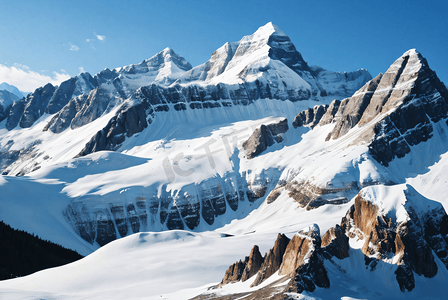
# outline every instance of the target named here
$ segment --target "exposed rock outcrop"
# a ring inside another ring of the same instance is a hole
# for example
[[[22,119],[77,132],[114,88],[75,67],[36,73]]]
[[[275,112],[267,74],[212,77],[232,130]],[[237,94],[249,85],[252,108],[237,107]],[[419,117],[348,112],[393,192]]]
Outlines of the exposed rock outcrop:
[[[349,252],[350,248],[349,243],[349,237],[345,235],[346,231],[346,227],[337,225],[331,228],[326,232],[322,238],[322,242],[321,244],[322,248],[325,248],[326,257],[335,257],[339,259],[343,259],[349,257]]]
[[[256,286],[262,283],[266,279],[278,271],[281,265],[283,260],[283,256],[288,245],[291,240],[283,234],[279,234],[273,248],[269,250],[269,252],[265,255],[263,264],[261,265],[260,269],[257,274],[257,276],[251,286]]]
[[[113,150],[124,141],[126,137],[129,137],[136,133],[140,132],[148,126],[148,123],[146,119],[145,108],[144,104],[137,105],[128,107],[124,106],[117,115],[116,114],[102,130],[96,133],[79,154],[78,156],[83,156],[93,152],[104,150]]]
[[[243,142],[243,147],[246,151],[246,156],[250,159],[256,157],[276,142],[280,144],[283,140],[282,134],[288,130],[287,118],[277,123],[266,125],[262,125],[254,131],[247,141]]]
[[[268,176],[264,172],[250,180],[246,178],[246,174],[240,174],[236,172],[231,172],[222,177],[217,176],[203,181],[198,184],[190,184],[173,194],[162,187],[160,195],[154,194],[154,190],[148,189],[147,194],[142,187],[142,193],[124,202],[115,194],[96,196],[92,195],[76,198],[65,208],[63,213],[67,221],[82,238],[91,244],[103,245],[118,238],[149,229],[154,230],[167,230],[178,229],[193,230],[201,224],[205,226],[215,224],[223,214],[231,215],[235,214],[242,215],[241,204],[245,202],[253,203],[264,196],[269,187],[269,182],[279,180],[272,175]],[[244,276],[252,276],[253,269],[251,266]]]
[[[55,90],[48,103],[46,107],[45,112],[49,114],[53,114],[58,112],[73,98],[80,95],[89,93],[92,90],[99,85],[97,78],[93,78],[89,73],[85,72],[73,77],[68,80],[61,83]]]
[[[296,234],[290,241],[283,235],[278,236],[274,246],[264,258],[264,262],[251,286],[258,285],[278,270],[278,274],[285,277],[276,281],[276,287],[283,283],[283,290],[275,290],[271,284],[258,290],[279,297],[292,293],[312,292],[317,288],[331,288],[326,263],[336,266],[337,272],[348,273],[342,266],[348,266],[342,263],[355,251],[361,251],[365,260],[354,264],[366,264],[368,272],[375,272],[376,266],[384,260],[397,266],[394,272],[397,282],[396,289],[403,292],[412,291],[415,287],[415,276],[434,277],[438,272],[436,259],[439,259],[448,270],[448,235],[448,216],[440,203],[425,198],[419,194],[410,185],[399,185],[394,187],[378,186],[365,188],[358,195],[340,225],[330,228],[321,239],[318,226],[314,225]],[[363,243],[359,250],[351,248],[350,239],[355,244]],[[282,248],[285,252],[281,258],[272,259],[274,253],[281,253]],[[239,263],[235,263],[229,270],[236,270]],[[233,276],[233,282],[239,281],[238,276]],[[277,270],[280,260],[281,264]]]
[[[396,262],[400,267],[396,272],[398,284],[401,290],[411,290],[414,285],[413,273],[430,278],[437,274],[438,269],[433,252],[447,267],[448,239],[443,233],[447,231],[447,215],[442,205],[424,198],[408,185],[403,191],[402,202],[395,208],[397,212],[385,211],[382,202],[373,203],[368,192],[362,191],[356,198],[354,204],[342,221],[341,227],[345,227],[347,237],[361,239],[364,243],[361,250],[366,256],[380,260],[385,258],[392,253]],[[405,218],[395,216],[400,213],[405,214]],[[422,202],[427,204],[422,211]],[[390,189],[400,187],[390,187]]]
[[[43,87],[39,88],[35,91],[26,97],[19,100],[14,103],[11,109],[6,123],[6,129],[11,130],[18,125],[23,128],[31,127],[34,122],[43,115],[52,95],[55,90],[55,87],[49,83]]]
[[[433,124],[448,116],[448,91],[444,84],[439,80],[435,72],[430,69],[426,60],[415,49],[408,51],[391,65],[387,72],[379,75],[367,83],[351,97],[341,101],[335,100],[329,107],[323,106],[299,113],[293,123],[294,127],[324,125],[331,123],[335,123],[333,130],[328,135],[326,140],[337,139],[343,136],[353,128],[357,126],[360,130],[358,142],[368,142],[370,154],[378,161],[386,167],[394,158],[401,158],[410,152],[410,147],[426,141],[431,138],[434,129]],[[326,111],[320,119],[321,114],[316,111]]]
[[[314,209],[326,204],[337,205],[346,203],[350,200],[346,196],[353,193],[357,193],[359,189],[357,182],[347,182],[343,187],[337,188],[329,186],[324,188],[315,185],[310,182],[301,182],[294,181],[287,183],[283,186],[279,186],[275,189],[288,191],[288,195],[302,206],[307,208],[307,210]]]
[[[305,291],[312,292],[318,287],[323,288],[328,288],[330,284],[323,261],[321,246],[321,241],[319,228],[316,224],[297,233],[291,240],[282,234],[279,234],[273,248],[262,258],[258,251],[258,246],[254,246],[249,257],[246,257],[244,263],[241,260],[230,266],[218,288],[226,284],[250,279],[253,275],[257,275],[251,286],[251,287],[259,285],[266,279],[278,271],[279,275],[285,275],[287,282],[283,279],[279,281],[284,284],[280,290],[276,290],[271,284],[261,290],[277,291],[276,293],[301,292]],[[258,262],[251,264],[257,266],[249,269],[258,271],[250,273],[253,274],[247,278],[243,276],[251,261]]]
[[[261,254],[257,245],[255,245],[252,249],[247,261],[246,265],[241,277],[241,281],[243,281],[243,282],[247,280],[257,273],[260,269],[264,259]]]
[[[9,114],[11,108],[14,103],[15,102],[19,101],[20,98],[18,97],[14,94],[8,91],[4,90],[0,90],[0,122],[7,118]]]
[[[240,259],[239,261],[231,265],[227,271],[226,272],[223,279],[220,284],[221,286],[226,284],[233,283],[237,282],[241,280],[241,277],[245,269],[246,261],[242,262]]]
[[[293,122],[292,124],[294,128],[305,126],[308,126],[312,128],[316,126],[320,121],[323,116],[326,112],[329,107],[328,105],[318,105],[313,108],[309,108],[309,109],[301,112],[295,117]],[[335,107],[334,101],[332,103],[334,108],[334,105]]]
[[[243,282],[247,280],[257,273],[260,269],[263,263],[264,259],[261,254],[257,245],[255,245],[252,249],[249,256],[246,256],[244,261],[239,261],[230,266],[220,284],[220,286],[230,283],[241,281]]]

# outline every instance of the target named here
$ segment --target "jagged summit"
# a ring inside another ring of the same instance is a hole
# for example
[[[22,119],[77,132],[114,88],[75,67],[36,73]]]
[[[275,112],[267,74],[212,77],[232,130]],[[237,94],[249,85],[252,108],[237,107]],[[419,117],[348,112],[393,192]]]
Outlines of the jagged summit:
[[[331,123],[336,123],[333,129],[328,135],[326,140],[337,139],[345,135],[355,127],[359,128],[357,142],[367,142],[372,155],[385,166],[396,157],[400,158],[410,152],[410,147],[426,141],[431,137],[434,130],[433,124],[448,116],[448,91],[446,87],[438,78],[435,72],[431,70],[425,58],[415,49],[408,50],[392,64],[384,74],[380,74],[366,84],[351,97],[340,101],[336,100],[329,106],[324,106],[299,114],[293,124],[298,125],[325,125]]]
[[[180,55],[176,54],[173,50],[168,47],[155,55],[139,64],[135,64],[116,69],[115,69],[117,73],[129,76],[144,74],[146,77],[151,76],[151,78],[147,78],[146,82],[150,83],[152,81],[167,85],[171,84],[173,82],[186,71],[190,70],[192,67],[188,61]]]
[[[275,98],[296,100],[317,99],[327,97],[331,99],[345,97],[354,93],[361,84],[371,79],[370,75],[366,70],[344,73],[328,71],[320,67],[310,68],[289,38],[280,28],[270,22],[260,28],[254,33],[244,37],[238,42],[226,43],[213,53],[209,61],[188,71],[174,83],[184,85],[201,84],[213,84],[246,85],[246,90],[249,85],[256,85],[258,89],[262,88],[268,91],[257,92]]]
[[[251,35],[243,37],[242,41],[241,42],[249,40],[257,40],[261,39],[268,38],[272,35],[281,36],[287,36],[279,27],[271,22],[268,22],[267,24],[261,27]]]

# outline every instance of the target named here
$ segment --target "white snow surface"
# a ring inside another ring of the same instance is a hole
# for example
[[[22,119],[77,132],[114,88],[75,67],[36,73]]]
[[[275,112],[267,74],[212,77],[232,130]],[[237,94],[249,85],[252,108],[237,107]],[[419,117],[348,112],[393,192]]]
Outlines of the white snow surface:
[[[192,110],[184,115],[172,110],[156,120],[152,127],[128,139],[117,152],[99,152],[81,158],[71,159],[81,146],[82,135],[102,128],[106,120],[102,118],[80,129],[66,131],[58,135],[41,131],[39,123],[28,130],[1,132],[25,146],[29,138],[38,134],[45,142],[36,146],[51,157],[46,166],[23,177],[0,176],[1,196],[15,201],[0,201],[0,218],[13,227],[22,229],[76,250],[85,255],[94,252],[82,260],[66,266],[47,270],[22,278],[0,282],[0,296],[10,299],[61,298],[72,299],[129,299],[146,298],[186,299],[207,291],[208,287],[220,281],[229,265],[247,255],[255,243],[263,254],[272,247],[278,233],[284,233],[291,237],[298,231],[314,223],[319,226],[322,233],[339,222],[354,201],[341,205],[323,206],[310,211],[300,207],[284,191],[274,203],[267,204],[263,198],[244,209],[241,216],[225,215],[213,226],[201,226],[194,232],[181,231],[155,232],[164,228],[147,228],[147,232],[136,234],[114,241],[100,249],[82,240],[65,221],[60,211],[76,197],[109,196],[130,197],[139,193],[143,186],[157,191],[163,185],[174,193],[187,184],[199,182],[211,176],[231,171],[237,161],[228,159],[238,153],[239,172],[251,170],[251,177],[266,169],[276,170],[281,179],[308,181],[318,186],[331,186],[336,188],[353,181],[360,184],[374,180],[392,180],[403,184],[391,187],[381,186],[366,187],[361,193],[387,212],[394,212],[399,220],[407,217],[400,212],[406,201],[412,201],[413,205],[422,201],[422,211],[430,198],[435,207],[439,203],[447,204],[444,196],[432,190],[427,182],[446,189],[446,154],[436,159],[445,146],[433,147],[429,155],[421,155],[430,146],[423,143],[412,147],[410,155],[392,162],[390,168],[385,168],[370,158],[365,145],[350,146],[360,129],[356,127],[341,139],[325,142],[325,137],[332,128],[332,124],[310,130],[306,128],[291,128],[292,115],[307,104],[264,100],[242,108],[228,108],[233,110],[248,109],[240,115],[249,114],[251,120],[243,121],[236,111],[225,115],[209,109],[201,115]],[[273,146],[260,156],[250,160],[246,159],[241,144],[257,126],[282,120],[267,115],[288,116],[290,129],[284,136],[285,142]],[[180,162],[184,170],[192,168],[196,171],[188,177],[177,176],[172,183],[168,179],[160,162],[166,157],[172,158],[182,151],[185,157],[198,155],[196,149],[211,139],[217,140],[211,150],[220,150],[219,155],[214,155],[215,169],[207,159],[185,159]],[[369,299],[374,299],[379,285],[360,280],[352,281],[355,277],[344,279],[334,269],[336,283],[341,279],[342,294],[360,299],[364,291]],[[417,157],[429,162],[436,161],[429,169],[413,167]],[[445,121],[437,123],[438,132],[448,132]],[[437,285],[440,281],[417,278],[430,286]],[[237,136],[236,142],[229,138],[231,147],[226,146],[225,137]],[[405,198],[403,190],[410,191],[414,196]],[[327,299],[319,291],[311,296]],[[416,194],[407,183],[415,187],[423,196]],[[349,286],[356,286],[356,293],[351,295]],[[443,271],[437,278],[447,278]],[[446,135],[440,134],[434,138],[443,139]],[[393,265],[384,270],[389,273]],[[234,235],[227,238],[223,234]]]
[[[323,206],[310,211],[300,207],[284,191],[275,202],[268,204],[261,198],[239,218],[224,215],[217,227],[201,227],[195,232],[181,231],[143,232],[112,242],[79,261],[66,266],[47,270],[22,278],[0,282],[0,296],[12,299],[58,298],[73,299],[135,299],[144,297],[150,299],[187,299],[204,292],[212,285],[220,281],[229,265],[247,255],[255,243],[263,254],[272,247],[278,233],[284,233],[291,237],[298,231],[315,223],[319,226],[322,233],[339,222],[354,201],[341,205]],[[129,139],[118,152],[98,152],[82,158],[70,159],[56,156],[55,162],[21,178],[0,176],[1,197],[15,198],[13,202],[0,201],[0,217],[7,223],[86,254],[97,249],[78,237],[66,223],[60,212],[75,197],[94,195],[126,195],[143,186],[152,186],[156,189],[165,184],[174,192],[190,182],[198,182],[216,173],[221,174],[232,170],[233,164],[229,159],[237,150],[231,148],[228,154],[223,138],[236,133],[247,138],[255,127],[282,119],[273,117],[258,118],[263,115],[263,108],[281,113],[298,109],[297,104],[282,102],[283,108],[267,100],[258,107],[256,103],[249,111],[260,111],[249,121],[228,122],[230,117],[213,115],[201,117],[194,115],[185,117],[196,122],[189,122],[193,127],[181,126],[186,119],[179,120],[179,126],[164,126],[182,116],[173,110],[154,124],[156,129],[148,129]],[[238,152],[240,171],[251,170],[253,175],[270,168],[277,169],[281,178],[307,180],[317,185],[337,187],[352,181],[360,183],[374,179],[397,178],[403,173],[394,172],[395,167],[387,169],[368,158],[367,147],[363,145],[347,147],[355,139],[357,127],[340,140],[324,142],[324,138],[332,128],[331,124],[311,130],[307,128],[290,129],[286,134],[284,143],[273,146],[260,156],[250,160],[245,159],[241,144],[244,139],[238,140],[235,145]],[[399,220],[406,218],[401,208],[409,200],[423,210],[430,203],[435,206],[446,201],[442,195],[431,194],[431,188],[424,189],[426,181],[434,181],[443,187],[446,180],[446,154],[428,170],[406,181],[418,187],[423,196],[417,194],[410,185],[365,187],[361,194],[387,212],[394,212]],[[178,176],[172,183],[168,181],[160,163],[164,157],[171,157],[184,150],[184,157],[197,154],[193,149],[214,138],[221,154],[214,156],[216,168],[211,168],[208,159],[182,160],[182,169],[194,168],[195,173],[187,177]],[[340,282],[334,294],[361,299],[364,292],[368,299],[376,299],[380,283],[371,280],[363,281],[354,276],[343,279],[336,269],[329,266],[332,282]],[[436,286],[447,277],[443,270],[433,281],[417,277],[427,286]],[[37,129],[33,127],[14,138],[25,141]],[[250,290],[249,286],[236,284],[221,291]],[[423,144],[412,147],[411,156],[421,156]],[[331,299],[324,296],[327,290],[317,290],[310,298]],[[69,130],[58,137],[76,145],[76,141],[71,141]],[[395,162],[402,167],[407,164],[406,157]],[[380,267],[387,275],[395,266]],[[342,265],[349,263],[355,264],[355,253],[349,262],[340,261]],[[207,121],[212,119],[217,123],[205,126]],[[447,130],[443,121],[438,126]],[[55,151],[54,146],[42,151]],[[423,291],[406,295],[422,295]],[[353,266],[345,266],[352,273]],[[440,201],[429,201],[426,197]],[[408,167],[409,172],[415,168]]]
[[[409,212],[410,209],[418,215],[423,216],[436,209],[444,209],[441,203],[428,199],[420,194],[409,184],[397,184],[399,185],[389,186],[379,185],[367,187],[360,192],[360,196],[365,200],[369,201],[379,208],[378,214],[387,216],[395,222],[399,223],[404,222],[410,219]]]

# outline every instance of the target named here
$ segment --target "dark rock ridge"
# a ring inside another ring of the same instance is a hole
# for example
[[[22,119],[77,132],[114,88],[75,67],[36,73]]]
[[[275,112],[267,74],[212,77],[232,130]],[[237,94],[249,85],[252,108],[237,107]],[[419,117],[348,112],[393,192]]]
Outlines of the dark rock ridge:
[[[13,129],[18,125],[23,128],[27,128],[31,126],[35,121],[43,115],[50,99],[54,92],[56,87],[49,83],[43,87],[39,88],[34,92],[30,94],[26,97],[14,103],[10,111],[6,124],[6,129],[11,130]]]
[[[224,285],[228,283],[232,283],[240,281],[244,282],[257,273],[260,269],[264,261],[264,259],[261,254],[257,245],[255,245],[252,249],[249,256],[245,257],[245,261],[239,261],[234,264],[227,270],[225,275],[220,285]]]
[[[418,194],[409,184],[404,191],[406,202],[402,205],[409,217],[405,220],[395,221],[395,217],[381,213],[380,208],[371,202],[364,199],[361,192],[356,198],[354,204],[342,221],[341,228],[345,228],[346,236],[365,240],[361,251],[375,263],[391,254],[396,258],[398,267],[395,273],[401,291],[411,291],[414,287],[414,274],[431,278],[437,274],[438,269],[433,252],[448,270],[448,238],[446,234],[448,230],[448,217],[442,205],[438,203],[434,205],[431,200],[426,199],[429,207],[423,212],[419,209],[421,198],[417,200],[412,198]]]
[[[252,203],[263,197],[269,188],[269,182],[279,180],[267,175],[263,172],[257,176],[253,182],[247,182],[245,173],[230,172],[221,177],[215,177],[205,180],[199,184],[192,184],[185,186],[174,194],[166,191],[166,187],[162,187],[162,192],[160,196],[151,187],[147,191],[142,188],[142,193],[127,201],[117,201],[116,195],[92,196],[92,195],[80,197],[72,201],[65,209],[63,213],[67,221],[80,236],[89,243],[102,246],[115,239],[146,230],[168,230],[177,229],[194,230],[202,223],[204,227],[219,222],[219,217],[225,214],[229,215],[238,213],[241,217],[240,203],[248,201]]]
[[[393,210],[386,212],[377,205],[383,199],[377,199],[375,203],[363,198],[363,190],[358,194],[353,205],[342,219],[341,224],[329,229],[321,239],[318,226],[314,225],[307,230],[299,232],[290,241],[285,235],[279,235],[274,246],[265,257],[252,286],[258,285],[277,271],[279,275],[285,275],[284,279],[275,282],[284,284],[283,290],[274,290],[272,285],[261,288],[279,296],[289,292],[301,293],[305,291],[312,292],[318,287],[325,288],[331,288],[331,283],[325,266],[327,262],[336,266],[338,270],[344,273],[350,271],[343,269],[342,261],[349,257],[352,251],[361,251],[364,255],[364,260],[358,263],[366,265],[370,272],[375,272],[377,265],[386,260],[391,264],[391,256],[396,266],[395,275],[397,282],[396,288],[403,292],[410,291],[415,287],[415,275],[431,278],[437,274],[438,268],[435,260],[439,259],[448,270],[448,216],[441,204],[422,197],[408,184],[403,190],[404,199],[397,210],[404,209],[408,217],[403,220],[394,216],[397,212]],[[235,276],[247,265],[248,257],[244,262],[240,261],[231,266],[228,270],[220,286],[241,280],[241,276]],[[364,241],[360,250],[350,249],[349,239]],[[272,259],[272,253],[277,253],[276,259]],[[273,271],[268,273],[269,268]]]
[[[7,118],[9,114],[11,108],[14,102],[19,101],[17,100],[21,99],[14,94],[6,90],[0,90],[0,122]]]
[[[279,234],[273,248],[263,257],[259,254],[258,246],[254,246],[249,257],[245,258],[244,263],[240,260],[234,264],[227,270],[224,278],[218,287],[231,283],[248,280],[254,275],[257,275],[251,287],[257,286],[276,272],[285,276],[279,283],[283,283],[284,287],[276,292],[281,294],[293,292],[300,293],[304,291],[313,292],[317,287],[324,288],[329,288],[330,284],[325,267],[323,263],[323,252],[321,248],[321,241],[319,228],[316,224],[307,229],[299,232],[291,240],[283,234]],[[249,264],[252,256],[257,257],[251,259],[258,262],[252,265],[252,276],[243,280],[241,270],[245,270],[249,268]],[[275,290],[272,284],[260,290]]]
[[[433,125],[447,117],[448,113],[448,91],[446,87],[438,78],[435,72],[430,69],[426,60],[415,50],[409,50],[391,65],[387,72],[378,76],[367,83],[351,97],[341,101],[337,100],[333,101],[330,106],[322,106],[299,113],[293,123],[293,127],[324,125],[331,123],[335,124],[333,129],[326,138],[327,140],[340,138],[357,125],[360,129],[358,141],[364,141],[369,143],[369,150],[371,154],[377,161],[386,166],[395,158],[401,158],[410,152],[410,147],[426,141],[432,137],[434,129]]]
[[[279,234],[273,248],[268,251],[265,255],[263,263],[257,273],[257,276],[251,286],[256,286],[262,283],[266,279],[278,271],[281,265],[283,260],[283,256],[290,241],[290,239],[283,234]]]
[[[282,134],[287,132],[286,131],[290,128],[288,127],[287,118],[279,122],[267,125],[262,125],[253,132],[249,139],[244,142],[242,146],[246,152],[246,157],[249,159],[256,157],[276,142],[280,144],[283,140]]]
[[[171,84],[175,79],[161,76],[157,79],[157,72],[171,63],[180,70],[185,71],[191,69],[191,65],[182,57],[178,55],[172,50],[168,48],[139,64],[112,70],[106,69],[92,77],[89,73],[85,72],[62,83],[57,88],[50,84],[37,89],[26,97],[15,104],[11,110],[6,126],[7,130],[13,130],[18,124],[22,128],[30,128],[36,120],[45,113],[56,114],[43,130],[50,130],[55,133],[59,133],[70,127],[74,129],[93,121],[132,95],[138,87],[133,82],[134,78],[138,81],[147,76],[149,82],[158,82],[162,84]]]

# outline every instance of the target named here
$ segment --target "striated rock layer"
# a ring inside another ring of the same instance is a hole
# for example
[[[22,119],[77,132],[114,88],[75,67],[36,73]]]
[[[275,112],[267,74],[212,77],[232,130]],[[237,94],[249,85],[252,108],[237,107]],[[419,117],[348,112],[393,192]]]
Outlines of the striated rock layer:
[[[119,197],[114,194],[99,196],[89,195],[76,198],[64,209],[63,213],[67,221],[77,233],[90,244],[102,246],[116,239],[135,233],[149,230],[154,231],[179,229],[194,230],[200,225],[207,227],[219,222],[220,217],[225,215],[230,216],[243,213],[244,203],[253,203],[264,196],[269,188],[269,182],[276,179],[263,173],[258,175],[251,181],[247,180],[244,174],[229,172],[222,177],[218,176],[205,180],[198,184],[192,184],[185,186],[179,191],[166,191],[166,186],[162,187],[162,192],[159,196],[156,190],[142,188],[142,192],[133,198]],[[252,266],[243,276],[252,276]]]

